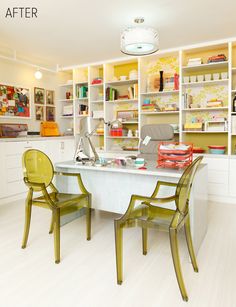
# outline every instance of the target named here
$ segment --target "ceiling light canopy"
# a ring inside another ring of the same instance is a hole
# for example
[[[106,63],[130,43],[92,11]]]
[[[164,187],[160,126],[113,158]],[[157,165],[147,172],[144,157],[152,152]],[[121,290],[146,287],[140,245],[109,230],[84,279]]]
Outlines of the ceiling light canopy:
[[[143,55],[147,55],[155,52],[160,49],[159,48],[159,41],[158,32],[154,29],[150,27],[147,27],[140,25],[144,22],[144,18],[140,17],[139,18],[135,18],[134,22],[138,25],[135,26],[126,28],[121,35],[121,51],[126,54],[130,55],[134,55],[138,56]]]
[[[42,77],[42,72],[39,70],[37,70],[34,75],[36,79],[40,80]]]

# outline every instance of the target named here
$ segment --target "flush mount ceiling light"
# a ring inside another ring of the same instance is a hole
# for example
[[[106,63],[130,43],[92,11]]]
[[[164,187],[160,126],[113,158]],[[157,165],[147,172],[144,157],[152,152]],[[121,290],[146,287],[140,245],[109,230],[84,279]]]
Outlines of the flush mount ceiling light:
[[[40,80],[42,77],[42,72],[38,69],[35,73],[34,75],[36,79]]]
[[[138,56],[143,55],[147,55],[155,52],[159,50],[159,40],[158,33],[155,29],[141,25],[144,21],[144,17],[138,17],[140,18],[135,18],[134,23],[135,21],[136,25],[132,27],[127,27],[123,32],[121,35],[121,51],[126,54],[130,55],[134,55]]]

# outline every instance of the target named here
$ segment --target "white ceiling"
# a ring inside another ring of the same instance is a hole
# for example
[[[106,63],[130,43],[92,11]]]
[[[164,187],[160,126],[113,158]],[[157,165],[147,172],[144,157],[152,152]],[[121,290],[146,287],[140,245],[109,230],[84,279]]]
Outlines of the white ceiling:
[[[68,0],[64,1],[52,0],[6,0],[1,0],[0,25],[0,54],[2,48],[6,46],[15,50],[26,58],[39,64],[52,65],[60,64],[64,66],[105,60],[121,56],[119,41],[120,33],[125,26],[130,25],[135,17],[140,16],[145,17],[145,24],[157,28],[160,36],[160,48],[163,49],[212,40],[236,36],[236,0],[219,1],[213,0],[98,0]],[[8,7],[29,5],[37,7],[39,12],[37,19],[9,19],[3,18]]]

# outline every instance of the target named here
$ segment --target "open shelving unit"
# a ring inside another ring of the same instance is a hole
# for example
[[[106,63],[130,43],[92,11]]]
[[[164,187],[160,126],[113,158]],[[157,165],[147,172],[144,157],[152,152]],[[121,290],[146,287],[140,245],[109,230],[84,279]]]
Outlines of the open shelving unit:
[[[99,131],[95,131],[92,140],[98,150],[108,152],[125,152],[122,147],[137,148],[142,127],[147,124],[169,123],[174,126],[176,140],[193,143],[197,147],[202,147],[208,156],[208,145],[225,145],[227,149],[226,155],[236,154],[236,113],[233,109],[233,99],[236,94],[236,40],[234,41],[220,41],[207,44],[195,45],[169,51],[158,52],[157,54],[135,58],[127,57],[110,61],[78,66],[73,69],[73,77],[67,77],[73,80],[73,84],[62,83],[60,87],[60,95],[58,102],[62,105],[73,105],[73,116],[62,117],[62,122],[74,124],[74,135],[79,136],[82,121],[86,122],[89,132],[93,131],[98,125]],[[185,123],[208,122],[217,119],[225,119],[227,126],[224,131],[185,131],[184,127]],[[137,111],[137,118],[122,122],[122,135],[117,136],[111,135],[110,128],[99,119],[104,118],[104,122],[112,122],[118,119],[118,111]],[[208,58],[223,53],[227,59],[220,62],[208,63]],[[201,58],[203,63],[193,66],[188,66],[188,59]],[[78,90],[82,87],[87,87],[87,92],[84,98],[78,95]],[[163,71],[164,87],[160,92],[160,71]],[[134,97],[127,96],[134,84],[137,84]],[[65,93],[68,89],[72,90],[73,96],[69,100],[65,98]],[[215,100],[222,102],[218,105],[209,107],[207,103]],[[186,95],[192,96],[191,107],[185,99]],[[186,82],[186,77],[190,78],[196,76],[196,82]],[[177,88],[174,79],[175,75],[179,75],[179,85]],[[108,98],[108,88],[112,88],[116,91]],[[81,104],[87,107],[86,112],[79,112]],[[101,83],[93,85],[93,79],[101,78]],[[136,77],[130,78],[131,71],[137,71]],[[127,137],[127,130],[132,130],[132,137]],[[212,76],[219,73],[219,77]],[[204,77],[209,74],[208,79]]]

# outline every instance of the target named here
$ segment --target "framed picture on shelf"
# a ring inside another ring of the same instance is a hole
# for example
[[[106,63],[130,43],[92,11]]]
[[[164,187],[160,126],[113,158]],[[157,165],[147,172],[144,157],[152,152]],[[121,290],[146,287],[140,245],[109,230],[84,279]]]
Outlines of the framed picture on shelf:
[[[119,119],[123,122],[134,121],[138,121],[138,110],[126,109],[128,110],[118,110],[117,113],[117,119]]]
[[[42,106],[45,102],[45,89],[36,87],[34,87],[34,103],[37,104],[42,104]]]
[[[44,119],[44,107],[39,105],[40,106],[36,105],[38,106],[35,106],[35,119],[38,121],[43,121]]]
[[[55,121],[55,107],[48,107],[47,105],[46,110],[46,121]]]
[[[54,91],[52,90],[46,90],[46,105],[54,105]]]

